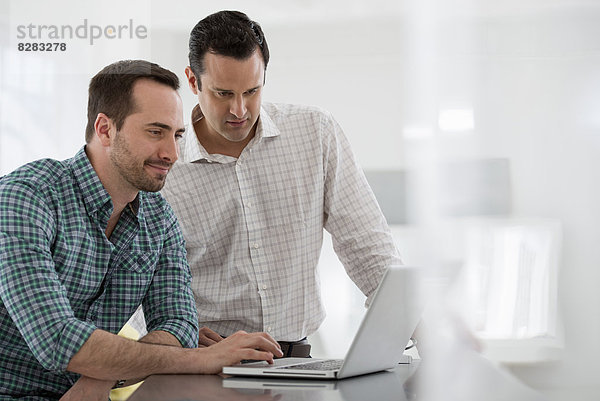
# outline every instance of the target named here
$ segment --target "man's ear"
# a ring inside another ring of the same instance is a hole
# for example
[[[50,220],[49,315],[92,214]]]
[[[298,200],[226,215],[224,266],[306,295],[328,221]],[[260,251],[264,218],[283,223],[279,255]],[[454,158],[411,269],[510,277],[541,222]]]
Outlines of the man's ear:
[[[185,72],[188,82],[190,88],[195,95],[198,95],[199,90],[200,92],[199,85],[199,81],[193,72],[190,66],[185,67]]]
[[[109,146],[112,138],[116,132],[116,127],[112,119],[107,116],[103,113],[98,113],[94,124],[95,134],[100,141],[103,146]]]

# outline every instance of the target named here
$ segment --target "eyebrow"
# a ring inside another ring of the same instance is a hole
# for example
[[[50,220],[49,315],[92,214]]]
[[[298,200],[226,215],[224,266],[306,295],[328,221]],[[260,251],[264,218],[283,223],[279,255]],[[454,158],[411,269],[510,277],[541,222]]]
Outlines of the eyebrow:
[[[233,90],[227,89],[222,89],[217,87],[213,87],[212,90],[216,92],[233,92]],[[258,89],[262,87],[262,85],[259,85],[252,88],[250,88],[244,91],[245,92]]]
[[[147,123],[146,126],[152,126],[160,128],[167,130],[172,130],[172,128],[170,125],[158,122],[150,122],[152,123]],[[175,132],[182,132],[182,133],[186,131],[185,127],[175,130],[177,131]]]

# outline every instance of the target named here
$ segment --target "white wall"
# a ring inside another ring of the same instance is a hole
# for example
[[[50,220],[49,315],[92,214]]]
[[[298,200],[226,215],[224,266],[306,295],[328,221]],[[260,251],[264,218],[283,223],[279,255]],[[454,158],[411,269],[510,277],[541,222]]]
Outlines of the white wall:
[[[201,17],[220,8],[240,8],[262,23],[271,47],[272,60],[268,70],[265,100],[316,104],[332,111],[344,128],[364,169],[407,169],[417,172],[411,190],[415,217],[423,244],[408,251],[410,263],[445,259],[444,245],[436,243],[436,229],[445,223],[428,195],[453,196],[437,192],[436,184],[418,181],[430,176],[437,162],[494,158],[508,158],[510,167],[512,216],[552,218],[562,221],[564,233],[559,288],[561,313],[565,323],[567,352],[562,362],[516,367],[512,370],[533,386],[546,387],[558,386],[593,387],[596,381],[594,365],[600,354],[600,297],[598,293],[600,249],[595,243],[600,236],[600,156],[600,7],[596,1],[534,0],[499,2],[467,0],[358,1],[296,1],[178,2],[138,1],[127,7],[115,1],[98,4],[61,1],[44,10],[41,1],[2,3],[0,43],[0,175],[21,164],[39,157],[69,158],[83,143],[87,82],[102,66],[121,58],[145,57],[177,72],[183,82],[188,32]],[[146,41],[103,42],[90,47],[77,42],[67,54],[26,54],[17,52],[12,26],[21,23],[79,23],[83,17],[103,23],[132,18],[151,29]],[[439,111],[448,108],[472,108],[474,127],[458,134],[445,132],[438,127]],[[187,114],[195,100],[184,84],[181,91]]]
[[[430,143],[436,150],[436,160],[448,160],[498,157],[510,159],[510,166],[513,216],[555,218],[562,222],[564,231],[559,289],[559,298],[566,331],[566,354],[563,362],[531,367],[515,367],[514,371],[534,385],[543,387],[562,386],[586,387],[595,383],[594,364],[599,355],[598,343],[599,325],[598,313],[599,301],[596,285],[600,274],[597,268],[600,254],[594,243],[600,232],[596,223],[600,212],[597,206],[600,194],[596,185],[599,173],[600,134],[596,110],[599,98],[598,83],[600,76],[600,10],[596,4],[568,2],[538,3],[530,1],[497,11],[490,5],[473,4],[467,11],[443,13],[435,28],[437,36],[431,45],[435,55],[426,60],[435,64],[433,74],[426,77],[434,81],[430,92],[432,113],[438,107],[454,103],[473,106],[476,127],[464,136],[443,135],[440,131]]]

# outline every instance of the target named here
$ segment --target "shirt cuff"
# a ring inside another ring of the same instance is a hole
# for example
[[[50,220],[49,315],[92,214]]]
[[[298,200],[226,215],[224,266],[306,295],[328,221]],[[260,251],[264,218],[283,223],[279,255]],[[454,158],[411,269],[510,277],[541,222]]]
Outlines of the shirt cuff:
[[[177,321],[167,321],[152,327],[148,327],[148,332],[154,331],[158,331],[158,330],[167,332],[173,335],[180,343],[185,348],[198,348],[199,334],[198,328],[185,322]]]
[[[64,325],[57,340],[56,352],[50,367],[41,361],[43,366],[52,369],[50,370],[66,371],[69,363],[72,358],[80,349],[89,338],[93,332],[98,328],[91,323],[81,321],[77,319],[70,319],[68,323]]]

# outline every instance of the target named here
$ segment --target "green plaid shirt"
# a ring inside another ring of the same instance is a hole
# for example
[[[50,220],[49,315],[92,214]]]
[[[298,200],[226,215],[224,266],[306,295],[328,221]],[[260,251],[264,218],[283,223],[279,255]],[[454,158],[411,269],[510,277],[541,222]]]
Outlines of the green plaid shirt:
[[[79,376],[65,370],[71,358],[97,328],[117,333],[142,303],[144,309],[148,331],[163,330],[173,334],[184,347],[196,347],[198,342],[198,324],[194,299],[190,288],[191,276],[185,255],[184,241],[173,212],[160,194],[140,192],[135,202],[125,209],[109,241],[104,232],[112,210],[112,202],[82,148],[73,158],[61,162],[47,158],[26,165],[0,179],[0,395],[31,396],[35,399],[56,399],[73,385]]]

